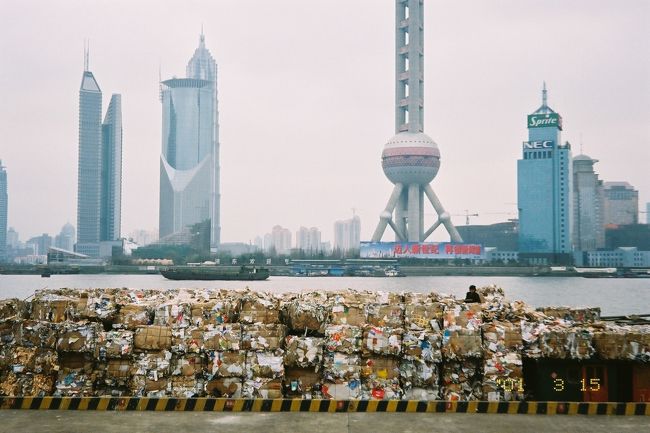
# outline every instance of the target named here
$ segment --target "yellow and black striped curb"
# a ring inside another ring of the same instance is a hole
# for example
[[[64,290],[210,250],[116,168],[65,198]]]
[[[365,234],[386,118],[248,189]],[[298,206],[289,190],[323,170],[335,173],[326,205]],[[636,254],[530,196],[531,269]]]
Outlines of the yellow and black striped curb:
[[[353,413],[376,412],[441,413],[531,414],[550,415],[599,415],[650,416],[650,403],[633,403],[557,402],[490,402],[480,401],[458,402],[436,401],[416,401],[338,400],[261,399],[182,398],[108,397],[0,397],[0,409],[47,410],[132,411],[186,411],[245,412],[339,412]]]

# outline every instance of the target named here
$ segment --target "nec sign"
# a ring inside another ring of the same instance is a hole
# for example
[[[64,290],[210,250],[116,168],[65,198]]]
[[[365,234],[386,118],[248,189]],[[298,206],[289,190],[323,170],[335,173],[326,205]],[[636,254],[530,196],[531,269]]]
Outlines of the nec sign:
[[[547,114],[536,114],[528,115],[527,120],[528,120],[527,124],[528,128],[552,127],[556,127],[562,131],[562,118],[556,113],[549,113]]]
[[[523,149],[526,150],[552,149],[554,148],[554,141],[547,140],[545,141],[529,141],[523,142]]]

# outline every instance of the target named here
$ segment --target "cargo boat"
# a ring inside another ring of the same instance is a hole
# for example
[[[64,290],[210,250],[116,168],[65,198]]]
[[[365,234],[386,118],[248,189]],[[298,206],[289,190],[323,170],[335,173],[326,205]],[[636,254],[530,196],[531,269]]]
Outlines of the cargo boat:
[[[269,269],[243,266],[237,269],[209,265],[207,266],[172,266],[161,268],[160,273],[166,278],[172,280],[237,280],[250,281],[265,280],[269,278]]]

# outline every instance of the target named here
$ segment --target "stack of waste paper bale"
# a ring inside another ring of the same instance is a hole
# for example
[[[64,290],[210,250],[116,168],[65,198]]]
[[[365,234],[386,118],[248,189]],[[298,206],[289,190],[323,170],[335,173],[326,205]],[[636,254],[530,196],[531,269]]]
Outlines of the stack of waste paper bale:
[[[482,303],[468,304],[451,296],[432,293],[398,293],[346,290],[330,292],[272,293],[238,290],[173,289],[169,290],[107,289],[62,289],[38,291],[30,301],[12,299],[0,301],[0,396],[147,396],[252,398],[461,400],[514,400],[524,398],[526,387],[523,372],[524,359],[597,359],[650,362],[650,326],[612,324],[600,321],[599,308],[548,307],[536,310],[520,301],[507,301],[500,287],[479,288]]]

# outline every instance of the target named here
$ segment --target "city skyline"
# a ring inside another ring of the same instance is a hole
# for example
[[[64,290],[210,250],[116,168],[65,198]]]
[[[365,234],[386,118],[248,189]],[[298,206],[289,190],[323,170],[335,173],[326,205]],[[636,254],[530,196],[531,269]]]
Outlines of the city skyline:
[[[333,239],[330,224],[354,207],[365,222],[361,237],[368,240],[391,188],[378,165],[382,147],[393,128],[393,2],[345,2],[348,14],[340,15],[341,2],[277,2],[290,8],[291,14],[278,13],[283,8],[258,2],[235,5],[216,2],[189,12],[170,4],[129,4],[129,14],[118,15],[119,8],[98,5],[84,14],[101,16],[103,25],[95,26],[75,15],[80,13],[77,1],[58,4],[9,2],[0,21],[0,56],[23,66],[0,71],[0,88],[7,97],[0,107],[6,138],[0,145],[0,155],[11,176],[8,226],[15,227],[24,239],[44,232],[57,233],[63,221],[75,221],[76,149],[76,96],[83,38],[90,38],[93,69],[101,78],[103,86],[125,95],[123,110],[125,135],[122,218],[122,235],[157,222],[160,127],[157,74],[161,64],[163,77],[181,70],[203,22],[207,37],[214,41],[213,55],[220,66],[221,141],[223,242],[245,241],[265,231],[270,220],[297,228],[303,220],[323,229],[324,239]],[[623,8],[603,2],[553,2],[537,5],[505,1],[495,4],[427,2],[425,21],[435,23],[427,28],[425,45],[427,64],[425,129],[444,149],[440,173],[432,184],[451,214],[480,213],[471,223],[490,223],[505,219],[488,212],[516,210],[516,188],[516,162],[525,129],[522,120],[539,98],[539,87],[545,79],[553,95],[553,106],[566,120],[564,139],[598,159],[601,179],[630,182],[639,192],[639,203],[650,202],[650,183],[642,165],[650,159],[647,120],[650,116],[649,62],[645,27],[650,8],[645,2],[630,2]],[[57,170],[57,185],[48,185],[39,174],[53,169]],[[252,21],[242,30],[231,17],[246,16]],[[43,31],[25,36],[23,30],[34,24]],[[328,149],[308,162],[304,157],[321,149]],[[50,218],[34,218],[44,206]],[[36,115],[41,128],[27,127]],[[463,217],[454,216],[454,224],[463,225]],[[141,30],[144,18],[154,23]],[[30,88],[27,95],[14,89]],[[38,50],[43,56],[25,56]],[[177,24],[168,31],[172,16]],[[17,200],[26,195],[36,200]]]

